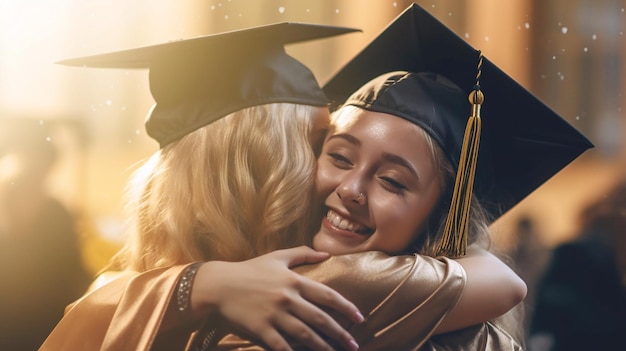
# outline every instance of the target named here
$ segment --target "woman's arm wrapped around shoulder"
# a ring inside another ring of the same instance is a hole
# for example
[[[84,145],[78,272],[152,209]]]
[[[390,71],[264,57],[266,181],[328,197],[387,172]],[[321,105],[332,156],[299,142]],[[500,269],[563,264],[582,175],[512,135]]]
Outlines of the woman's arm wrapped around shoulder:
[[[325,261],[315,264],[302,265],[293,269],[306,277],[325,284],[354,303],[365,316],[363,323],[355,323],[344,316],[325,308],[328,313],[342,326],[348,330],[360,346],[359,350],[389,350],[398,349],[398,345],[402,345],[403,349],[416,349],[427,341],[448,312],[456,305],[465,283],[465,275],[461,265],[444,257],[439,259],[415,255],[397,256],[389,256],[381,252],[365,252],[345,255],[334,256]],[[241,332],[237,331],[222,338],[213,350],[266,350],[265,346]],[[291,349],[299,350],[307,348],[296,342],[291,342]],[[331,341],[328,341],[338,349],[342,349]]]
[[[219,316],[225,321],[264,341],[272,349],[281,349],[288,336],[301,337],[311,350],[325,349],[326,342],[309,327],[311,319],[320,325],[315,328],[349,350],[354,342],[349,333],[319,306],[323,306],[356,323],[363,319],[357,308],[341,295],[325,285],[290,271],[290,266],[318,262],[330,257],[305,247],[276,251],[250,260],[238,262],[211,261],[151,270],[141,273],[126,272],[117,274],[112,280],[98,286],[67,308],[65,315],[40,349],[44,351],[61,350],[125,350],[184,349],[192,335],[209,316]],[[180,301],[184,302],[186,318],[178,310]],[[189,267],[198,267],[194,275],[187,276]]]
[[[326,261],[316,264],[299,266],[295,271],[309,278],[324,283],[352,301],[366,317],[362,324],[356,324],[339,315],[331,313],[336,320],[350,332],[360,346],[360,350],[383,350],[396,349],[401,344],[403,349],[412,350],[425,346],[434,335],[471,326],[476,328],[463,331],[463,340],[468,340],[468,344],[485,336],[487,316],[495,317],[517,304],[521,290],[526,288],[515,279],[511,281],[501,278],[515,278],[503,262],[485,252],[473,252],[474,258],[463,261],[440,257],[436,258],[416,255],[389,256],[381,252],[366,252],[353,254],[334,256]],[[468,293],[464,291],[468,286],[472,289],[480,288],[485,279],[499,281],[503,286],[492,293],[499,296],[488,297],[502,300],[498,308],[489,310],[481,315],[484,320],[477,321],[472,317],[451,323],[450,318],[461,318],[472,309],[464,305],[471,304],[467,297],[475,295],[475,291]],[[224,350],[243,348],[247,350],[263,350],[264,348],[240,333],[228,335],[220,341],[217,349]],[[486,263],[496,272],[490,277],[483,276]],[[473,279],[475,284],[467,285],[468,279]],[[513,339],[505,338],[505,342],[515,343]],[[293,349],[300,349],[298,344],[292,344]],[[466,298],[460,307],[462,295]]]

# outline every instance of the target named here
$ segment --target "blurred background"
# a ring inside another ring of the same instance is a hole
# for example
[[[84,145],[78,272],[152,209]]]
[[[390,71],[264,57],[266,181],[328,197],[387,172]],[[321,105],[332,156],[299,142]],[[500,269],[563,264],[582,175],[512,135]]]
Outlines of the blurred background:
[[[75,68],[53,64],[61,59],[149,45],[253,26],[285,21],[316,23],[360,28],[364,32],[287,47],[288,52],[312,68],[322,84],[412,2],[396,0],[133,0],[55,0],[0,0],[0,131],[6,145],[32,140],[57,151],[49,169],[37,169],[44,192],[58,202],[76,222],[75,245],[67,238],[67,247],[76,245],[85,275],[92,276],[101,268],[123,239],[124,218],[122,200],[125,183],[135,166],[158,149],[158,144],[146,135],[143,122],[153,102],[148,89],[147,71]],[[623,178],[626,160],[626,129],[623,102],[626,84],[624,31],[626,22],[626,0],[424,0],[414,1],[426,9],[590,138],[596,147],[579,158],[494,224],[494,246],[511,257],[516,268],[529,284],[529,305],[533,302],[536,282],[548,263],[553,249],[580,236],[581,228],[580,213],[588,204],[611,195],[611,187]],[[38,187],[31,185],[12,195],[0,207],[0,239],[6,240],[8,230],[5,220],[27,191]],[[5,160],[0,165],[0,180],[13,185],[12,175],[28,167],[18,162]],[[20,260],[33,254],[32,250],[12,258],[10,279],[29,279],[34,273],[21,270]],[[24,244],[49,249],[53,240],[38,239]],[[31,127],[10,128],[17,118]],[[25,203],[24,208],[34,210],[36,206]],[[0,157],[10,153],[4,148]],[[26,221],[39,221],[34,216]]]

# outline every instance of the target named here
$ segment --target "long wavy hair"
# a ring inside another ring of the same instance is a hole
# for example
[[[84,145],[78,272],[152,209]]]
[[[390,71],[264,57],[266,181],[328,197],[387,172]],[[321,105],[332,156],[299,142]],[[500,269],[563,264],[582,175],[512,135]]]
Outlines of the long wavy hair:
[[[112,260],[109,268],[141,271],[196,261],[219,260],[238,261],[248,259],[278,249],[310,243],[306,230],[310,223],[309,210],[313,197],[316,160],[309,138],[313,124],[313,107],[286,103],[276,103],[243,109],[197,130],[158,151],[133,174],[126,193],[132,228],[126,244]]]

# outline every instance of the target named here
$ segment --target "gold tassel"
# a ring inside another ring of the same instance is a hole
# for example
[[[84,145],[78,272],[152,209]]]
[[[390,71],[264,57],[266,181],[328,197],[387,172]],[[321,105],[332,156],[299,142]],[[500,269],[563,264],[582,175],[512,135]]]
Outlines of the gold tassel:
[[[449,257],[458,257],[465,256],[467,249],[467,245],[469,226],[471,201],[480,141],[481,127],[480,108],[484,100],[484,96],[480,88],[479,79],[481,74],[482,58],[482,54],[479,52],[478,72],[476,78],[476,84],[469,96],[469,101],[472,105],[472,113],[467,122],[451,203],[446,222],[443,235],[437,251],[438,255],[443,255]]]

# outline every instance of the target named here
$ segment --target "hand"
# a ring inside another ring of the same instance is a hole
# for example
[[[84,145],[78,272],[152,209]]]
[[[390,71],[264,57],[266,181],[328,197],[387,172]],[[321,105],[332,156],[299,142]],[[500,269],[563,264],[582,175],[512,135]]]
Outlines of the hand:
[[[350,334],[318,306],[326,306],[344,314],[348,319],[358,323],[362,321],[363,317],[355,306],[338,293],[325,285],[302,276],[289,269],[302,264],[321,262],[330,256],[326,253],[322,253],[305,246],[295,248],[280,250],[244,262],[233,262],[211,261],[206,263],[199,269],[194,282],[191,294],[192,310],[197,311],[217,311],[230,322],[245,332],[261,340],[272,350],[292,350],[285,338],[289,337],[313,350],[332,350],[329,344],[312,329],[317,330],[348,350],[356,350],[358,346]]]

